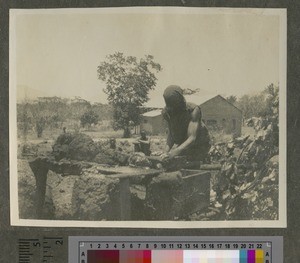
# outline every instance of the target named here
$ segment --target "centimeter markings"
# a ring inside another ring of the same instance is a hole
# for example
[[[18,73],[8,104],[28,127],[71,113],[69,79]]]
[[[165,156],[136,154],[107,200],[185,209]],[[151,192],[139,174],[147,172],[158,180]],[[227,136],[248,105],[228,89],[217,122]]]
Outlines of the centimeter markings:
[[[57,249],[63,245],[63,237],[42,237],[44,238],[30,239],[19,239],[18,241],[19,263],[44,262],[43,263],[57,262],[55,260],[55,255],[57,255],[59,251]]]
[[[18,243],[19,255],[19,262],[22,263],[29,263],[31,260],[32,256],[33,256],[31,244],[37,244],[35,243],[39,242],[39,239],[19,239]]]
[[[270,247],[272,242],[268,241],[255,241],[251,242],[231,241],[222,242],[218,241],[209,241],[211,242],[199,241],[195,242],[191,241],[185,241],[181,242],[175,241],[160,242],[150,241],[125,241],[119,242],[97,241],[81,241],[81,246],[85,244],[89,244],[91,248],[96,242],[97,246],[95,248],[101,249],[105,249],[116,248],[114,249],[123,248],[143,248],[141,244],[144,244],[146,248],[163,248],[161,249],[170,248],[174,248],[174,244],[180,249],[185,248],[189,249],[193,247],[194,248],[198,248],[199,246],[204,249],[208,248],[215,249],[215,248],[219,249],[223,248],[223,244],[226,249],[233,249],[231,248],[238,249],[262,249],[263,244],[270,244]],[[152,246],[150,247],[150,243]],[[105,245],[104,247],[101,245]]]
[[[272,256],[272,242],[267,240],[253,241],[244,240],[240,241],[236,240],[224,241],[187,241],[183,240],[171,241],[166,240],[162,241],[156,240],[149,241],[139,240],[121,240],[109,241],[101,240],[81,241],[79,238],[77,244],[78,248],[78,252],[83,251],[99,249],[100,250],[107,249],[111,250],[112,249],[155,249],[199,249],[203,250],[210,249],[208,250],[229,249],[262,249],[266,251],[270,251],[270,256]],[[19,259],[19,263],[31,263],[40,262],[47,263],[56,262],[60,259],[64,243],[63,237],[40,237],[42,238],[26,239],[18,239]]]
[[[139,237],[129,236],[112,237],[102,236],[69,236],[69,263],[87,263],[88,257],[99,256],[114,255],[125,255],[128,251],[132,251],[132,255],[138,251],[151,250],[150,254],[155,253],[164,255],[164,249],[167,254],[180,250],[184,251],[188,251],[187,254],[192,253],[200,253],[207,251],[216,251],[213,253],[219,253],[218,250],[221,251],[219,255],[223,254],[225,250],[231,251],[227,254],[229,255],[232,253],[239,254],[242,260],[248,256],[253,257],[253,253],[261,258],[261,254],[265,263],[281,263],[283,259],[283,253],[282,249],[283,245],[283,241],[282,237],[264,236],[251,236],[247,237],[239,236],[216,236],[182,237],[171,236],[169,237],[165,236],[161,237],[143,236]],[[274,262],[273,261],[273,255],[275,255]],[[105,252],[106,250],[110,252]]]
[[[160,251],[167,250],[173,251],[178,250],[201,250],[205,251],[212,250],[218,251],[219,250],[243,250],[247,251],[252,250],[258,250],[263,251],[264,258],[264,262],[268,263],[272,262],[272,242],[264,240],[258,241],[140,241],[104,241],[106,240],[99,241],[93,240],[95,241],[82,241],[78,240],[78,262],[82,263],[86,263],[89,252],[93,251],[118,250],[120,251],[125,250],[162,250]]]
[[[42,262],[45,263],[56,262],[55,259],[55,257],[57,246],[62,246],[63,244],[63,237],[44,237],[43,240],[43,245]]]

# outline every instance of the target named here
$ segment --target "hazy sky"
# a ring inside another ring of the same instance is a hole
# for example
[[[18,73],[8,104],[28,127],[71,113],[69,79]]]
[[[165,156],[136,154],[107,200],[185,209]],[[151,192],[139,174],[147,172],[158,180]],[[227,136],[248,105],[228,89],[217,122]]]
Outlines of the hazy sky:
[[[156,90],[151,93],[151,100],[162,100],[162,93],[165,87],[171,84],[177,84],[185,88],[199,88],[202,95],[215,94],[240,96],[245,94],[258,92],[271,83],[279,84],[279,16],[250,14],[244,15],[237,14],[137,14],[118,13],[114,13],[46,14],[17,14],[16,19],[16,81],[19,99],[24,96],[24,90],[27,90],[27,96],[57,96],[68,97],[79,96],[88,100],[106,103],[106,96],[102,91],[105,84],[97,79],[97,66],[104,60],[106,55],[119,51],[127,55],[141,57],[147,54],[153,55],[156,62],[162,64],[163,70],[157,74],[158,80]]]

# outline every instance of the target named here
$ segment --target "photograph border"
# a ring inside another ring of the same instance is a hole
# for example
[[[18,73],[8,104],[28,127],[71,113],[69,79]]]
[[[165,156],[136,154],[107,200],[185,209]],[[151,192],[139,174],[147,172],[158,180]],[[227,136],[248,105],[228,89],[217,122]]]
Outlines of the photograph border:
[[[13,9],[10,10],[10,39],[9,58],[10,62],[9,67],[9,124],[10,172],[10,206],[11,225],[18,226],[57,227],[83,227],[146,228],[246,228],[283,228],[287,227],[287,219],[286,168],[286,147],[287,143],[286,124],[287,113],[286,108],[286,95],[287,91],[286,84],[287,54],[287,24],[286,9],[273,9],[253,8],[249,9],[241,8],[217,8],[183,7],[123,7],[121,8],[107,8],[85,9],[49,9],[37,10],[29,9],[25,10]],[[45,13],[52,12],[58,13],[71,12],[120,12],[137,13],[144,12],[148,13],[153,12],[170,13],[177,12],[179,10],[185,13],[202,12],[212,14],[215,12],[219,13],[250,14],[279,15],[280,19],[280,61],[279,108],[279,150],[280,154],[279,169],[279,220],[257,221],[253,220],[237,221],[101,221],[37,220],[20,219],[18,205],[17,154],[17,150],[16,103],[16,81],[15,57],[15,16],[19,14]]]

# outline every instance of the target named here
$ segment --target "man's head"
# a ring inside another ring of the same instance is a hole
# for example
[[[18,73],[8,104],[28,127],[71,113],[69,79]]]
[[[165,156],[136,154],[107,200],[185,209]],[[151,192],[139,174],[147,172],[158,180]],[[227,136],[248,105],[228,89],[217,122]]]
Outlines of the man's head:
[[[175,113],[183,111],[186,109],[186,103],[185,99],[183,95],[183,91],[180,87],[175,85],[171,85],[166,88],[163,95],[166,105],[167,111],[170,113]]]
[[[116,149],[116,139],[114,138],[110,138],[109,140],[110,148],[112,149]]]

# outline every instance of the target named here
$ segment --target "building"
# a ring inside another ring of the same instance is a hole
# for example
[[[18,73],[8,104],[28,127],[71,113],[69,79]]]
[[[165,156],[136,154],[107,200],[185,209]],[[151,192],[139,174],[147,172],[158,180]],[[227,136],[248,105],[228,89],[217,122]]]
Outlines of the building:
[[[219,95],[209,96],[201,96],[195,94],[193,95],[185,96],[186,102],[191,102],[195,104],[200,106],[202,113],[202,118],[204,122],[210,130],[220,130],[227,134],[233,134],[236,136],[240,136],[242,127],[242,111],[226,100],[226,99]],[[149,134],[155,135],[158,134],[166,134],[167,126],[166,122],[164,121],[160,110],[152,110],[142,115],[142,119],[141,123],[140,128],[145,130]]]
[[[242,111],[226,100],[226,99],[219,95],[217,95],[207,100],[199,105],[201,109],[202,113],[202,118],[205,124],[210,128],[223,130],[227,134],[233,134],[237,136],[241,136],[242,122]]]
[[[154,135],[162,134],[166,134],[167,130],[167,124],[162,115],[161,110],[153,110],[142,114],[142,115],[140,127],[140,130],[145,130],[147,134]]]
[[[195,104],[200,106],[202,113],[202,118],[207,127],[211,130],[221,130],[225,132],[223,133],[229,134],[233,134],[237,136],[241,136],[242,120],[242,111],[229,102],[224,98],[220,95],[216,95],[204,96],[193,94],[195,95],[185,96],[187,102],[191,102]]]

